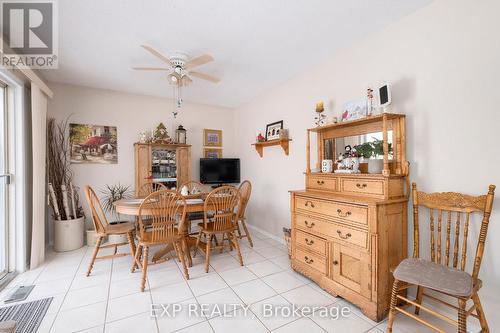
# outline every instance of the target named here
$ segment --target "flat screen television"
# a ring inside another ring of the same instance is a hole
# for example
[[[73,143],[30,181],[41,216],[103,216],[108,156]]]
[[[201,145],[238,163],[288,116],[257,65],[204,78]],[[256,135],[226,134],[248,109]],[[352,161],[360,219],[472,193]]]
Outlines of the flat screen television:
[[[236,158],[222,158],[218,159],[210,158],[200,158],[200,179],[201,183],[206,184],[217,184],[240,183],[240,159]]]

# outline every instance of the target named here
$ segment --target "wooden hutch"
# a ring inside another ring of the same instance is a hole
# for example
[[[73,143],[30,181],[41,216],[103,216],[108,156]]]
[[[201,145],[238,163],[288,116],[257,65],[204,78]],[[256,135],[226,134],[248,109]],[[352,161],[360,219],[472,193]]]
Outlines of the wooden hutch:
[[[340,296],[360,307],[363,313],[374,321],[380,321],[385,317],[388,310],[393,279],[389,269],[398,265],[401,260],[407,257],[407,191],[408,164],[406,160],[405,143],[405,115],[385,113],[360,119],[308,129],[307,134],[307,163],[305,175],[305,190],[291,191],[292,243],[292,269],[310,278],[329,293]],[[384,151],[384,167],[381,174],[359,173],[353,174],[312,172],[310,165],[310,133],[317,133],[317,157],[316,170],[320,169],[321,162],[325,155],[325,144],[330,140],[329,148],[333,146],[330,156],[337,156],[336,140],[342,138],[382,132]],[[388,144],[389,134],[392,134],[393,153],[390,160]]]
[[[183,183],[191,180],[191,145],[183,144],[141,143],[134,144],[135,152],[135,190],[137,196],[139,188],[144,184],[151,181],[163,183],[169,188],[178,187]]]

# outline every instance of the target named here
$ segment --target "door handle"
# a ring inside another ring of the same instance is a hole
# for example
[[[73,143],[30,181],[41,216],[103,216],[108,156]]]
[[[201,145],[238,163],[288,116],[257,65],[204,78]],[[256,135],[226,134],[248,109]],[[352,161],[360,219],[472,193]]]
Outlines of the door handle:
[[[12,179],[12,175],[10,174],[0,174],[0,178],[5,178],[5,184],[9,185],[10,184],[11,184]]]

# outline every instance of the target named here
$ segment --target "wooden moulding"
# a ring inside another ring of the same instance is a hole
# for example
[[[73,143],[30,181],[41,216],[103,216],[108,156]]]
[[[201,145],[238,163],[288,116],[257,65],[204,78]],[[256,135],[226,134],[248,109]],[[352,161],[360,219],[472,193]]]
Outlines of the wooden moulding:
[[[290,139],[278,139],[274,140],[271,140],[263,142],[260,142],[252,144],[255,148],[255,149],[260,156],[261,157],[263,157],[263,148],[266,147],[273,146],[277,146],[277,145],[281,146],[285,154],[285,155],[289,155],[289,142],[293,140]]]

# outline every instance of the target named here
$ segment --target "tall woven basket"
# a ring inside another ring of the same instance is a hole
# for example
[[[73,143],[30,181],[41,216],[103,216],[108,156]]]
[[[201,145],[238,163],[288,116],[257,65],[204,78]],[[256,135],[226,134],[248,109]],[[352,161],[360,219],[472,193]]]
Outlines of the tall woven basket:
[[[287,247],[288,251],[288,255],[290,259],[291,257],[291,229],[289,228],[284,227],[283,230],[284,237]]]

